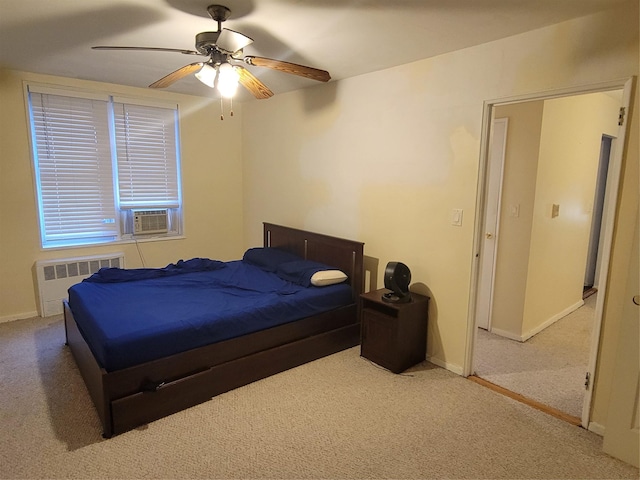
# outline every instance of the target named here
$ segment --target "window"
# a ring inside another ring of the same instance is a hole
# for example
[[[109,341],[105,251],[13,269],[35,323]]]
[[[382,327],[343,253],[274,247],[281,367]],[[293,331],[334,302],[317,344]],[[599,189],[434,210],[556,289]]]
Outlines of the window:
[[[42,244],[44,248],[111,242],[133,237],[135,212],[167,211],[167,235],[181,234],[181,195],[179,171],[178,114],[176,107],[170,108],[137,104],[107,96],[95,95],[79,95],[29,86],[29,99],[33,155],[38,201]]]

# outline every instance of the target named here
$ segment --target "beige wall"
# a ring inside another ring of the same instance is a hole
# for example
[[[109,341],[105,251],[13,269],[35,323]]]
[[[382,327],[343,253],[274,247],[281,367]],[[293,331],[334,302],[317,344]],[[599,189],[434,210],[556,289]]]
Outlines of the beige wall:
[[[3,70],[0,74],[0,181],[0,321],[31,316],[37,311],[32,269],[35,260],[124,251],[126,267],[141,267],[141,260],[134,244],[43,251],[40,247],[36,206],[23,86],[23,80],[84,89],[90,89],[127,96],[161,99],[179,103],[181,135],[182,175],[185,228],[184,239],[165,241],[141,242],[140,247],[147,266],[163,266],[175,261],[198,256],[225,259],[238,258],[242,251],[242,210],[241,109],[237,109],[234,120],[219,121],[218,103],[200,98],[141,89]]]
[[[401,260],[411,268],[416,289],[432,296],[427,355],[435,362],[461,373],[465,358],[473,251],[473,233],[483,101],[624,78],[638,73],[638,15],[636,2],[631,13],[624,9],[571,21],[513,37],[402,66],[283,95],[245,106],[243,138],[251,138],[244,150],[244,222],[247,241],[259,239],[261,221],[281,222],[365,241],[365,254],[378,260],[377,284],[382,284],[382,270],[388,261]],[[455,207],[464,209],[463,227],[451,226],[451,212]]]
[[[607,94],[600,93],[545,100],[542,122],[535,200],[525,304],[522,329],[522,336],[526,339],[565,314],[582,305],[582,295],[593,209],[602,135],[616,136],[618,132],[617,120],[620,102]],[[558,216],[552,217],[552,204],[560,206]]]
[[[498,249],[495,264],[493,300],[491,322],[491,331],[515,339],[520,339],[522,335],[522,322],[526,295],[537,172],[544,101],[532,101],[495,107],[495,118],[508,118],[508,127],[505,153],[499,227]],[[516,207],[519,211],[518,216],[511,215],[511,207]]]

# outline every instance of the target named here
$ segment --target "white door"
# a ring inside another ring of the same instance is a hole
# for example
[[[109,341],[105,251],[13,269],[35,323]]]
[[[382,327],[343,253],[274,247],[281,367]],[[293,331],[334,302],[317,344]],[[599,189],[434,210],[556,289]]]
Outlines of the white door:
[[[640,323],[640,286],[639,278],[640,272],[639,252],[640,247],[638,238],[640,225],[636,219],[635,239],[634,239],[620,328],[614,375],[613,379],[605,432],[603,446],[605,452],[637,467],[639,466],[640,446],[640,390],[640,357],[639,353]]]
[[[500,204],[508,122],[507,117],[493,120],[489,146],[487,195],[484,224],[484,236],[481,251],[477,307],[476,314],[477,326],[490,331],[490,324],[496,254],[497,250],[497,239],[499,222]]]
[[[630,124],[629,117],[631,96],[635,79],[631,78],[624,84],[618,135],[615,141],[615,147],[610,159],[605,198],[601,239],[601,249],[599,246],[599,270],[597,283],[598,287],[598,295],[595,308],[595,321],[591,337],[590,355],[587,372],[589,378],[594,379],[598,357],[604,307],[604,303],[607,296],[607,289],[615,220],[622,167],[623,152],[628,129]],[[588,429],[590,419],[594,382],[588,382],[587,388],[584,399],[581,425]]]

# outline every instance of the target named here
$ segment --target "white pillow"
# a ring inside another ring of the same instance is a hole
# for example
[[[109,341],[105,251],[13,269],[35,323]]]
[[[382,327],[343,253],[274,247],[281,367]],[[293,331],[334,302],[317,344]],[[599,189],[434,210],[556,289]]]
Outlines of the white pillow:
[[[311,280],[311,284],[315,286],[324,286],[331,285],[343,282],[348,278],[346,274],[339,270],[323,270],[319,271],[312,275]]]

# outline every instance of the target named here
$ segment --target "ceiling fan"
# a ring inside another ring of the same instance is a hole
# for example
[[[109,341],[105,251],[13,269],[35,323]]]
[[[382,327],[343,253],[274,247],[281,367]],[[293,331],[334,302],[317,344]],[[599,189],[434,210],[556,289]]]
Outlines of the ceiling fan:
[[[217,87],[223,96],[232,97],[239,82],[257,99],[264,99],[273,96],[273,92],[241,64],[270,68],[286,73],[297,75],[326,83],[331,78],[327,71],[284,61],[247,55],[243,55],[243,49],[252,43],[253,39],[241,33],[222,27],[222,22],[228,19],[231,12],[229,8],[221,5],[210,5],[207,10],[212,19],[218,23],[218,31],[198,33],[195,38],[195,50],[153,47],[93,46],[92,49],[101,50],[136,50],[172,52],[209,57],[206,61],[192,63],[184,66],[149,85],[150,88],[165,88],[192,73],[201,81],[212,88]]]

